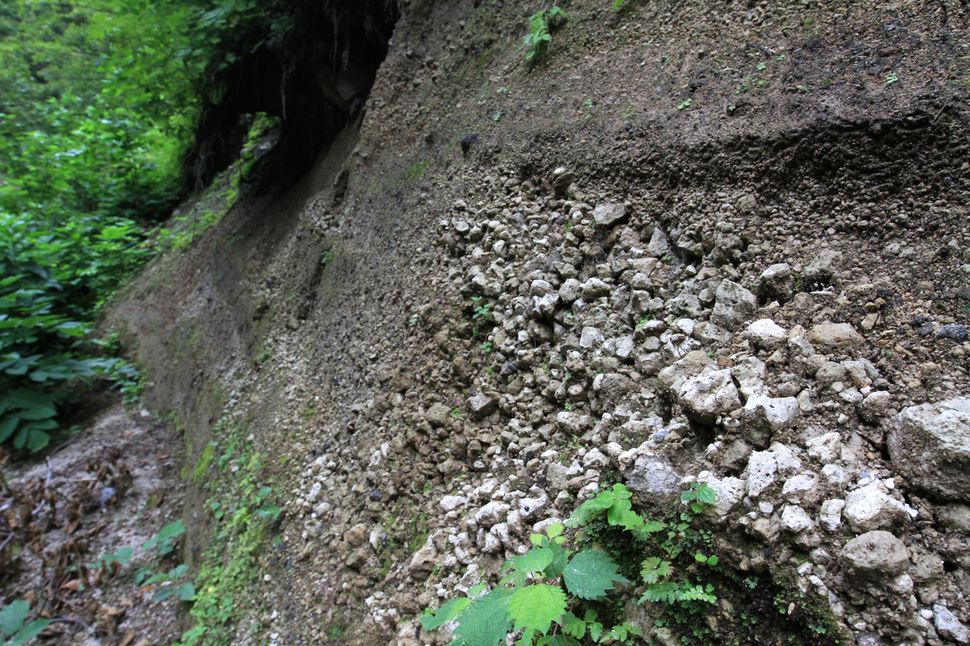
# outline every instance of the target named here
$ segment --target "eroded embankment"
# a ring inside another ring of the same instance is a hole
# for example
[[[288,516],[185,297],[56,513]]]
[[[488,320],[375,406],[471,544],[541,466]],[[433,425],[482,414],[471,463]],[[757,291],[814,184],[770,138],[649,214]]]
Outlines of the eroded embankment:
[[[481,581],[495,582],[504,558],[524,550],[534,525],[569,515],[582,498],[616,480],[629,484],[643,513],[664,517],[687,482],[708,481],[719,501],[691,538],[720,557],[720,572],[689,571],[716,587],[720,601],[699,614],[651,606],[628,612],[657,642],[851,641],[851,634],[909,644],[961,641],[968,608],[965,408],[912,408],[967,397],[967,125],[959,38],[939,32],[938,13],[854,7],[837,26],[805,26],[836,5],[718,13],[700,6],[635,5],[619,15],[577,3],[547,65],[529,72],[514,51],[522,5],[416,5],[405,10],[359,131],[349,129],[296,188],[237,209],[196,248],[154,266],[113,314],[154,376],[153,406],[179,410],[197,460],[207,442],[252,439],[284,511],[258,561],[247,595],[266,611],[248,612],[237,642],[444,643],[441,635],[421,634],[413,617]],[[901,86],[884,78],[895,70],[926,70]],[[640,597],[633,588],[620,590],[621,601]]]

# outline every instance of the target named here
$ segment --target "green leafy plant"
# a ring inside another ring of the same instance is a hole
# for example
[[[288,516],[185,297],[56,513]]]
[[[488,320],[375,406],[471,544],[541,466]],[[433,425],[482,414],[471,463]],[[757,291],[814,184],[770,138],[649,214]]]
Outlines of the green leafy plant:
[[[454,643],[469,646],[498,645],[509,631],[523,632],[517,644],[521,646],[559,644],[566,646],[576,644],[588,633],[595,642],[626,641],[630,636],[642,634],[640,630],[628,624],[622,624],[607,631],[597,619],[597,612],[588,609],[581,617],[571,612],[584,600],[603,599],[616,583],[628,581],[617,573],[617,566],[605,553],[586,549],[575,554],[564,547],[563,524],[555,523],[548,527],[545,534],[532,534],[533,549],[507,561],[503,570],[506,574],[498,587],[484,594],[487,586],[482,584],[471,590],[469,596],[451,600],[436,611],[429,610],[420,618],[425,630],[434,630],[455,619],[458,623]]]
[[[567,14],[557,6],[539,11],[530,18],[530,31],[524,38],[524,46],[529,49],[526,54],[527,60],[534,60],[540,58],[545,54],[552,39],[552,33],[568,19]]]
[[[482,303],[482,297],[474,296],[470,298],[475,304],[472,320],[476,322],[473,328],[473,333],[476,337],[484,330],[484,326],[490,322],[491,314],[491,310],[495,304],[487,302]]]
[[[688,98],[678,105],[677,109],[682,110],[690,106],[692,102],[692,99]]]
[[[579,528],[597,520],[642,542],[652,541],[654,535],[666,533],[666,540],[654,542],[660,547],[661,556],[650,556],[643,560],[638,574],[647,588],[639,602],[651,601],[672,604],[716,601],[711,586],[692,582],[678,573],[672,562],[681,550],[673,548],[674,539],[687,528],[687,520],[713,502],[713,491],[706,485],[698,484],[682,494],[681,500],[685,507],[681,523],[672,527],[665,522],[649,521],[633,511],[632,494],[624,485],[618,483],[582,504],[565,524],[551,524],[545,534],[532,534],[532,550],[508,560],[502,572],[508,572],[496,588],[481,596],[486,590],[485,584],[469,592],[469,597],[452,599],[436,611],[428,610],[420,619],[426,631],[438,628],[453,620],[457,623],[455,646],[493,646],[500,643],[509,631],[522,631],[519,646],[559,644],[563,646],[579,645],[587,635],[595,642],[624,643],[641,634],[640,629],[625,622],[605,629],[595,610],[583,606],[586,602],[604,600],[617,583],[630,583],[611,556],[596,549],[585,549],[575,552],[565,546],[565,527]],[[693,560],[712,567],[717,565],[717,557],[696,553]]]
[[[186,529],[182,520],[180,519],[163,527],[155,537],[145,543],[142,550],[147,551],[157,547],[158,556],[165,556],[175,551],[176,547],[177,538],[185,533]]]
[[[146,586],[161,583],[171,583],[172,585],[161,586],[155,592],[152,597],[152,602],[158,602],[174,596],[185,602],[194,599],[196,592],[193,583],[189,581],[176,585],[178,582],[187,571],[187,565],[181,564],[168,572],[155,574],[145,580],[142,584]]]
[[[885,81],[887,85],[890,85],[898,81],[898,76],[896,72],[893,72],[886,76]]]
[[[36,619],[26,624],[30,611],[30,605],[28,601],[20,599],[4,606],[0,612],[0,631],[5,639],[3,646],[19,646],[32,639],[49,626],[51,621],[47,619]]]

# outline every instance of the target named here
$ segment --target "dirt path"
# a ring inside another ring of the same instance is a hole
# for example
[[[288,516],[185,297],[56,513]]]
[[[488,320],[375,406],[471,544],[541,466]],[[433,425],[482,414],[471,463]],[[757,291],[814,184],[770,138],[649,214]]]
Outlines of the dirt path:
[[[136,585],[136,574],[146,581],[150,574],[171,570],[177,549],[163,557],[159,546],[145,548],[161,529],[181,516],[183,489],[180,474],[182,443],[172,424],[153,418],[148,411],[118,403],[100,413],[84,430],[33,466],[6,461],[1,473],[6,483],[0,501],[0,538],[0,577],[4,604],[23,598],[31,603],[31,619],[38,617],[54,620],[41,637],[45,644],[132,645],[171,644],[180,635],[175,598],[153,603],[160,584]],[[168,543],[177,548],[177,536]]]

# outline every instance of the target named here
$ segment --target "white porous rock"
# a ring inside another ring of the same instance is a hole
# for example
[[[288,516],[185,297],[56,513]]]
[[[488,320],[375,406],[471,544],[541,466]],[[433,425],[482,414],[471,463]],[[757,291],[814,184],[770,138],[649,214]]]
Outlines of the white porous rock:
[[[658,376],[660,383],[663,387],[676,394],[688,378],[698,375],[706,368],[715,363],[705,352],[700,350],[695,350],[690,352],[682,358],[660,371]]]
[[[769,350],[773,350],[784,344],[787,340],[787,332],[780,326],[771,319],[766,318],[753,322],[747,327],[743,336],[747,337],[751,343],[757,347]]]
[[[752,498],[757,498],[765,490],[774,484],[777,478],[778,467],[775,454],[769,451],[753,451],[749,457],[748,464],[744,475],[747,482],[747,495]]]
[[[468,498],[464,496],[454,495],[446,495],[440,500],[439,504],[445,512],[449,512],[463,506],[469,502]]]
[[[830,532],[836,532],[841,525],[841,521],[842,511],[845,506],[845,501],[840,499],[830,499],[823,502],[820,509],[819,518],[820,523],[823,528]]]
[[[731,369],[732,378],[738,383],[739,390],[745,400],[765,394],[765,382],[767,378],[767,369],[765,364],[756,357],[748,354],[735,361],[735,365]]]
[[[595,327],[587,326],[582,329],[580,340],[580,346],[584,348],[599,348],[604,344],[605,338],[601,330]]]
[[[599,449],[595,448],[589,450],[583,458],[583,462],[585,466],[593,468],[604,468],[608,466],[610,462],[608,457],[602,453]]]
[[[797,534],[814,531],[815,527],[813,521],[805,510],[799,506],[795,505],[787,505],[782,512],[781,521],[783,529],[792,533]]]
[[[823,476],[829,484],[838,485],[844,485],[848,480],[848,475],[842,467],[836,464],[826,464],[821,471]]]
[[[782,495],[787,501],[810,505],[818,501],[819,493],[819,479],[818,475],[812,472],[806,472],[794,476],[788,479],[784,484],[782,490]]]
[[[519,501],[519,512],[522,518],[526,520],[532,519],[536,514],[547,507],[549,503],[548,497],[543,494],[536,498],[524,498]]]
[[[841,439],[839,433],[835,432],[830,432],[811,439],[806,442],[807,450],[808,455],[822,464],[829,464],[835,462],[839,457],[841,450]]]
[[[716,302],[711,317],[712,322],[729,330],[736,330],[753,315],[757,308],[757,299],[755,295],[740,285],[729,280],[722,280],[716,291]]]
[[[903,524],[911,519],[908,506],[887,494],[885,486],[877,481],[850,492],[846,497],[843,515],[855,532],[866,532],[879,529],[884,529]]]
[[[737,389],[731,377],[731,371],[727,369],[719,370],[714,366],[710,366],[695,377],[686,379],[678,392],[678,400],[688,418],[703,424],[712,424],[721,416],[741,407]]]
[[[490,527],[504,520],[511,508],[509,504],[497,500],[493,500],[485,505],[476,512],[475,517],[476,522],[482,527]]]
[[[793,397],[774,398],[763,395],[750,397],[744,406],[743,420],[743,435],[753,444],[760,447],[766,446],[770,441],[772,434],[789,427],[798,416],[800,411],[797,399]]]

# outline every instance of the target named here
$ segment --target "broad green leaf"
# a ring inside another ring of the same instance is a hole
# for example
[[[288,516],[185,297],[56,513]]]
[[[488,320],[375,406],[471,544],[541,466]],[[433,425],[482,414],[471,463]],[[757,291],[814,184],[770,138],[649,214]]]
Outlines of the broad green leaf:
[[[17,600],[5,606],[0,611],[0,632],[8,636],[14,635],[21,628],[29,613],[30,609],[30,603],[24,600]]]
[[[617,499],[607,511],[607,519],[610,525],[623,525],[623,519],[627,512],[630,512],[632,505],[628,499]]]
[[[613,589],[615,581],[628,582],[625,578],[617,573],[617,566],[610,557],[600,551],[585,550],[577,554],[566,567],[563,572],[563,577],[567,587],[572,594],[583,599],[591,600],[603,597],[609,589]]]
[[[548,549],[552,552],[553,558],[547,567],[543,570],[543,574],[549,579],[553,579],[561,575],[569,560],[570,553],[565,550],[559,543],[553,542]]]
[[[9,413],[0,420],[0,442],[6,441],[13,433],[16,429],[21,419],[20,414],[16,413]]]
[[[587,627],[587,622],[577,617],[572,612],[567,612],[564,617],[563,624],[563,633],[578,639],[582,639],[586,633]]]
[[[160,530],[157,536],[147,542],[143,547],[143,551],[149,550],[160,543],[169,539],[180,535],[185,532],[184,522],[180,519],[167,525]]]
[[[566,595],[560,587],[544,584],[536,584],[517,590],[512,596],[508,604],[508,616],[514,623],[516,630],[532,630],[543,634],[548,632],[552,622],[558,622],[566,610]]]
[[[435,630],[456,617],[470,605],[472,601],[465,597],[461,597],[450,600],[435,611],[428,611],[419,618],[423,628],[428,631]]]
[[[702,503],[709,505],[715,504],[716,500],[716,493],[707,483],[703,483],[696,489],[697,496],[697,500]]]
[[[10,641],[6,642],[6,646],[20,646],[26,643],[35,637],[52,623],[49,619],[37,619],[18,631]]]
[[[508,616],[508,606],[514,590],[501,588],[493,590],[486,595],[472,602],[459,619],[459,625],[454,634],[469,645],[482,646],[495,646],[504,640],[505,636],[512,627],[512,622]]]
[[[35,452],[41,450],[49,443],[50,437],[48,434],[31,426],[27,431],[26,445],[29,450]]]
[[[632,497],[632,494],[626,486],[621,483],[617,483],[613,485],[612,490],[613,494],[616,499],[626,500]]]
[[[551,548],[543,548],[535,547],[525,554],[514,557],[509,561],[515,569],[525,572],[537,573],[543,571],[553,562],[555,555]]]
[[[564,529],[564,525],[561,523],[552,523],[546,530],[547,536],[551,539],[555,538],[559,536],[563,533]]]

